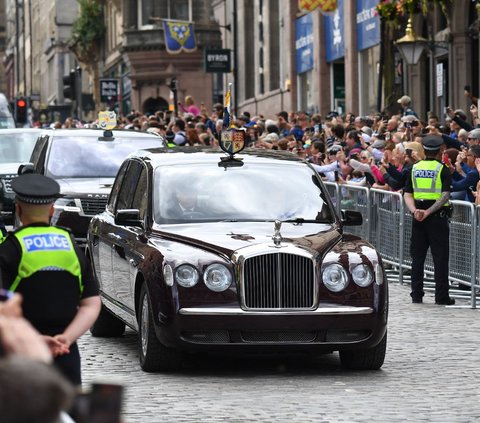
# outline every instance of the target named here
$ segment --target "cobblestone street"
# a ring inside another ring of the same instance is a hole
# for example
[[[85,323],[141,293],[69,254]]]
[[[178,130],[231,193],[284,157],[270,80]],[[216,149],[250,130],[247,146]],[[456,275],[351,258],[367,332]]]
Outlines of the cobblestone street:
[[[140,371],[136,349],[136,336],[131,330],[121,339],[96,339],[87,334],[81,340],[84,386],[88,387],[91,382],[120,382],[126,389],[123,413],[125,423],[170,422],[373,422],[475,422],[480,420],[480,371],[478,363],[480,323],[478,310],[468,308],[436,306],[431,293],[426,295],[424,304],[411,304],[408,285],[390,284],[390,308],[387,355],[382,371],[358,372],[342,370],[337,353],[310,359],[297,358],[270,360],[224,360],[216,358],[202,358],[188,364],[183,371],[169,374],[150,374]]]

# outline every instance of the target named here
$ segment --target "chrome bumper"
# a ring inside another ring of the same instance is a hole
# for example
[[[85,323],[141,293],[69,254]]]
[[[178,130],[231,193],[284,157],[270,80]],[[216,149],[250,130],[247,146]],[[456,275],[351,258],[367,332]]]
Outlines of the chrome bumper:
[[[194,315],[211,316],[289,316],[315,316],[320,315],[324,316],[347,315],[365,315],[372,314],[374,310],[370,307],[334,306],[336,307],[320,307],[314,310],[270,310],[260,311],[244,310],[240,308],[224,308],[220,307],[216,308],[204,308],[200,307],[182,308],[178,311],[182,315],[186,315],[190,316]]]

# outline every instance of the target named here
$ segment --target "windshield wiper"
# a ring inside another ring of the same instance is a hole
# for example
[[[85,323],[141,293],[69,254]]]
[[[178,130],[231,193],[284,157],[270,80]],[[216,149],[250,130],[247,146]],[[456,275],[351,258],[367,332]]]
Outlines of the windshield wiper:
[[[333,223],[333,220],[325,219],[306,219],[300,217],[289,219],[281,220],[283,219],[277,219],[284,223],[302,224],[305,223],[329,223],[329,224]],[[252,219],[244,218],[233,218],[229,219],[224,219],[219,222],[275,222],[276,219],[258,219],[250,218]]]
[[[297,218],[282,220],[282,222],[287,223],[301,224],[304,223],[333,223],[333,221],[328,219],[305,219],[301,217],[297,217]]]

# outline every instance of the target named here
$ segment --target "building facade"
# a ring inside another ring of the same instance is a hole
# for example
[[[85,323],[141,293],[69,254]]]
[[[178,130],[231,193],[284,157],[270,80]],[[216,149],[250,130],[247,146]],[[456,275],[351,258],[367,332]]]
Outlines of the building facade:
[[[75,58],[68,48],[72,25],[78,14],[78,3],[74,0],[24,0],[20,2],[16,0],[6,0],[6,15],[8,16],[6,28],[6,52],[4,58],[7,97],[12,100],[20,96],[26,97],[29,101],[30,108],[37,114],[44,114],[47,120],[57,120],[63,118],[70,113],[70,103],[63,98],[62,77],[76,66]]]
[[[470,100],[463,93],[467,84],[478,98],[480,92],[478,24],[477,4],[469,0],[458,0],[449,3],[446,16],[433,5],[426,16],[414,16],[414,27],[428,42],[418,64],[407,66],[392,42],[392,34],[375,13],[378,0],[337,0],[336,12],[323,15],[319,9],[309,12],[302,11],[297,0],[104,0],[103,5],[106,32],[100,46],[101,53],[97,68],[99,77],[116,79],[119,85],[118,96],[114,101],[95,105],[97,109],[111,107],[125,115],[132,110],[151,112],[172,107],[171,80],[178,80],[178,98],[181,102],[187,94],[193,96],[198,107],[203,102],[207,110],[222,97],[228,83],[233,83],[233,101],[238,115],[243,111],[272,117],[280,110],[304,110],[325,116],[331,111],[365,114],[379,110],[396,111],[396,99],[407,93],[412,99],[415,110],[424,118],[429,110],[442,117],[445,106],[467,109]],[[70,100],[64,98],[62,77],[78,66],[83,66],[69,50],[72,26],[80,11],[77,0],[0,0],[0,41],[2,34],[2,10],[5,21],[4,90],[10,101],[19,96],[27,96],[34,111],[63,116],[71,112]],[[173,54],[166,49],[167,39],[163,23],[164,19],[192,22],[197,49]],[[205,52],[211,49],[223,49],[230,52],[232,64],[231,72],[205,73]],[[82,80],[82,93],[94,93],[98,81],[84,69]],[[405,21],[393,33],[393,40],[403,36]]]
[[[149,0],[107,0],[105,4],[107,31],[105,42],[105,57],[102,74],[106,77],[117,78],[121,83],[121,97],[118,107],[123,114],[133,109],[152,113],[158,110],[167,109],[172,102],[170,86],[172,78],[177,78],[178,98],[182,103],[186,95],[193,96],[198,107],[202,102],[210,110],[213,102],[214,76],[204,72],[204,52],[206,48],[221,46],[221,36],[218,24],[214,19],[211,2],[206,0],[165,0],[161,1]],[[193,22],[196,45],[195,51],[188,52],[182,51],[177,54],[170,54],[166,48],[166,37],[163,25],[163,19]]]
[[[237,51],[235,72],[239,113],[244,109],[253,114],[263,113],[271,116],[273,110],[306,110],[312,113],[318,112],[325,116],[329,111],[352,112],[357,115],[386,109],[391,113],[399,109],[395,100],[407,93],[413,100],[413,105],[422,118],[430,111],[442,116],[445,105],[466,109],[470,101],[464,94],[464,87],[469,84],[474,94],[479,95],[478,38],[477,12],[474,1],[460,0],[449,3],[445,17],[438,6],[432,6],[427,15],[414,17],[416,32],[428,40],[428,44],[418,64],[411,66],[404,63],[398,50],[389,42],[387,30],[376,13],[377,0],[337,0],[337,11],[325,15],[318,9],[308,13],[300,9],[298,0],[218,0],[212,2],[216,19],[222,25],[231,24],[236,31],[222,31],[223,46]],[[397,39],[404,34],[405,21],[395,32]],[[385,76],[385,62],[388,58],[394,62]],[[389,87],[385,87],[384,78],[393,81]],[[232,79],[232,74],[224,79]]]

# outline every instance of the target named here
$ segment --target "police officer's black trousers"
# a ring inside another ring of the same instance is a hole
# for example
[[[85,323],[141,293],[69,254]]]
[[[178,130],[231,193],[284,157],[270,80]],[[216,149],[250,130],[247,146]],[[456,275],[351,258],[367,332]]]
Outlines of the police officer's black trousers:
[[[78,345],[75,343],[70,346],[70,350],[69,354],[62,355],[55,358],[54,363],[61,373],[73,384],[77,386],[81,386],[81,365],[79,352]]]
[[[439,211],[420,223],[413,218],[412,229],[411,244],[410,248],[412,260],[411,289],[411,298],[421,299],[424,295],[423,285],[424,279],[424,264],[428,248],[430,247],[434,264],[435,294],[435,301],[443,301],[449,298],[449,284],[448,279],[449,269],[448,265],[449,257],[449,225],[447,217],[441,217]]]

